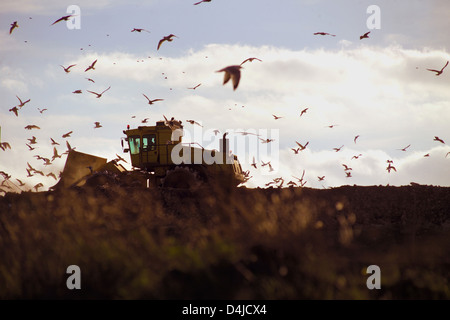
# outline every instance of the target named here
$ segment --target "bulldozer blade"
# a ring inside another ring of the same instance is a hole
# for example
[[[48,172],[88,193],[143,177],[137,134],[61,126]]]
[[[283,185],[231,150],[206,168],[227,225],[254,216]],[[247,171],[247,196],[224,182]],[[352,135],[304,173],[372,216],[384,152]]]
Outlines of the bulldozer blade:
[[[85,177],[91,175],[95,171],[101,168],[107,163],[107,159],[84,153],[73,150],[71,150],[68,154],[64,168],[60,176],[60,179],[57,184],[50,188],[54,190],[61,188],[66,188],[75,185],[80,182],[83,181]]]

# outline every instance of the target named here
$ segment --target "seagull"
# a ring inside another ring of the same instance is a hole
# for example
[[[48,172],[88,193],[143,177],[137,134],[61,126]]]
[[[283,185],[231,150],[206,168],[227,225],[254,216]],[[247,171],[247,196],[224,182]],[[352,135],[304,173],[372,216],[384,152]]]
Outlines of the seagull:
[[[248,134],[259,136],[259,134],[254,133],[250,132],[246,132],[245,131],[241,132],[237,132],[235,133],[239,133],[243,135],[250,135]]]
[[[151,32],[145,29],[139,28],[134,28],[130,31],[133,32],[140,32],[144,31],[149,33]]]
[[[433,141],[437,141],[442,143],[445,144],[445,142],[441,139],[439,137],[435,136],[433,140]]]
[[[403,148],[399,149],[396,150],[406,151],[406,149],[410,147],[410,143],[409,145]]]
[[[299,148],[301,151],[304,150],[309,143],[309,141],[303,145],[296,141],[295,140],[296,144],[300,147]]]
[[[62,135],[62,138],[66,138],[71,136],[70,135],[74,132],[73,131],[69,131],[71,132],[68,132]]]
[[[27,100],[23,102],[17,95],[16,96],[18,99],[20,103],[18,106],[18,107],[22,108],[26,103],[30,102],[30,99]]]
[[[348,172],[344,172],[346,173],[346,177],[348,178],[352,177],[351,172],[350,171],[346,171]]]
[[[295,154],[298,154],[300,150],[300,148],[294,149],[296,148],[291,148],[291,150],[293,150]]]
[[[450,156],[450,152],[446,152],[448,153],[446,155],[445,157],[446,159],[449,154]]]
[[[11,25],[11,27],[9,33],[11,34],[14,29],[19,27],[19,26],[17,22],[18,21],[14,21]]]
[[[344,145],[340,146],[342,147],[337,148],[333,148],[334,151],[339,152],[341,150]]]
[[[51,143],[51,145],[59,145],[59,143],[57,143],[54,139],[50,137]]]
[[[262,60],[258,58],[254,57],[249,58],[245,59],[243,62],[242,61],[240,65],[242,66],[244,63],[249,62],[253,62],[255,60],[261,61],[262,63]]]
[[[263,143],[269,143],[275,140],[273,139],[265,139],[259,138],[262,142]]]
[[[169,121],[163,114],[163,116],[165,120],[165,124],[171,128],[173,130],[179,129],[182,128],[181,121],[177,121],[173,116]]]
[[[100,94],[92,91],[86,90],[89,92],[98,96],[95,98],[101,98],[102,95],[112,87],[110,86],[102,92]]]
[[[354,137],[354,143],[356,143],[356,140],[361,136],[359,135],[358,135]]]
[[[43,109],[37,108],[40,113],[42,114],[44,111],[49,110],[45,108]]]
[[[241,73],[240,69],[243,68],[239,65],[232,65],[221,69],[215,72],[224,72],[224,76],[223,85],[225,85],[231,78],[233,86],[233,89],[236,90],[239,84]]]
[[[425,157],[429,157],[431,155],[428,153],[423,156]]]
[[[68,16],[64,16],[58,19],[54,22],[51,24],[53,25],[61,21],[69,21],[67,20],[74,16],[75,15],[66,15]]]
[[[321,181],[323,181],[325,178],[325,176],[320,176],[322,177],[318,176],[318,180]]]
[[[352,170],[352,168],[347,166],[346,164],[342,164],[342,167],[343,165],[345,169],[343,170],[346,171]]]
[[[25,185],[25,183],[24,183],[19,179],[16,178],[16,179],[19,183],[20,188],[21,187]]]
[[[95,121],[94,126],[95,124],[94,129],[96,128],[100,128],[103,126],[99,123],[101,122],[96,122]]]
[[[256,169],[257,169],[257,165],[254,155],[253,157],[253,161],[251,165],[252,166]]]
[[[149,119],[150,118],[145,118],[141,120],[141,123],[147,123]]]
[[[67,151],[64,153],[67,153],[71,151],[76,149],[77,148],[72,148],[68,141],[66,141],[66,143]]]
[[[56,181],[57,179],[57,178],[55,174],[51,172],[46,175],[48,177],[53,177]]]
[[[30,144],[36,144],[37,142],[36,141],[36,137],[34,136],[31,137],[33,138],[28,139],[30,142]]]
[[[200,83],[201,84],[198,84],[195,86],[187,89],[191,89],[194,90],[202,84]]]
[[[200,1],[196,3],[192,4],[194,5],[197,5],[202,3],[205,2],[211,2],[211,0],[204,0]]]
[[[93,70],[95,70],[95,65],[97,61],[97,59],[94,61],[93,61],[89,67],[85,69],[85,73],[86,72],[92,69]]]
[[[33,188],[36,190],[36,193],[40,187],[41,189],[43,186],[43,184],[41,183],[36,184]]]
[[[1,142],[0,145],[0,149],[3,149],[1,150],[6,151],[6,149],[9,149],[7,148],[11,149],[11,147],[9,143],[7,142]]]
[[[95,83],[95,81],[94,80],[90,78],[86,78],[87,80],[93,83]]]
[[[53,161],[57,158],[61,158],[61,155],[59,155],[57,150],[56,147],[54,147],[53,152],[52,160],[50,161]]]
[[[369,38],[369,36],[368,35],[372,32],[368,31],[370,32],[367,32],[363,35],[360,36],[360,40],[364,39],[365,38]]]
[[[82,92],[82,90],[76,90],[71,93],[77,94],[81,94]]]
[[[270,162],[268,163],[269,167],[269,172],[275,171],[274,170]]]
[[[444,67],[440,70],[430,69],[426,69],[433,72],[436,72],[436,76],[438,76],[442,74],[444,69],[446,68],[449,63],[449,61],[447,61]]]
[[[28,125],[25,127],[24,128],[28,130],[35,129],[40,129],[40,127],[36,125]]]
[[[316,35],[323,35],[323,36],[327,35],[335,37],[336,35],[324,32],[317,32],[313,34]]]
[[[75,65],[76,67],[76,64],[72,64],[72,65],[67,66],[69,67],[65,67],[62,65],[60,65],[64,70],[67,74],[68,73],[70,72],[70,68],[74,67]]]
[[[284,117],[280,116],[272,115],[273,116],[275,120],[282,118]]]
[[[300,118],[303,114],[305,114],[309,108],[306,108],[302,110],[300,114]]]
[[[28,146],[30,152],[31,151],[35,149],[35,148],[30,146],[29,144],[25,144]]]
[[[11,112],[15,112],[14,113],[18,118],[18,109],[16,105],[15,107],[14,107],[8,110]]]
[[[173,41],[173,37],[175,37],[179,38],[173,34],[169,34],[171,35],[165,36],[159,41],[157,48],[157,50],[159,50],[161,46],[164,41],[169,41],[169,42]]]
[[[201,124],[193,120],[186,120],[187,122],[193,125],[196,124],[200,126],[201,127],[203,127]]]
[[[214,132],[215,136],[218,136],[216,135],[220,133],[220,130],[216,129],[212,132]]]
[[[395,167],[391,165],[393,164],[389,163],[388,167],[385,169],[389,172],[387,173],[390,173],[392,169],[393,170],[396,172],[397,171]]]
[[[351,160],[356,159],[357,159],[361,156],[363,155],[361,154],[357,155],[356,155],[351,158]]]
[[[164,101],[164,99],[154,99],[152,100],[149,98],[144,94],[142,95],[148,100],[148,104],[152,105],[154,102],[160,101]]]

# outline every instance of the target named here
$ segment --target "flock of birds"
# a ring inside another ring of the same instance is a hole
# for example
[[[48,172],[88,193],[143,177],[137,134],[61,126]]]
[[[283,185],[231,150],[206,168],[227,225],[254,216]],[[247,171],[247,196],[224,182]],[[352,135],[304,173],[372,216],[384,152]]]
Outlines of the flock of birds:
[[[262,62],[262,60],[256,57],[249,57],[239,64],[229,65],[215,72],[224,72],[223,81],[224,86],[231,80],[233,90],[237,90],[240,82],[243,65],[248,62],[258,61]],[[51,144],[53,147],[53,155],[46,157],[39,155],[35,155],[36,159],[43,161],[43,166],[50,166],[56,160],[67,154],[73,149],[67,139],[65,142],[67,150],[63,153],[59,153],[57,147],[61,144],[50,137]],[[4,171],[0,171],[3,180],[0,185],[0,193],[5,193],[12,189],[11,184],[19,188],[23,188],[27,185],[19,179],[15,179],[17,183],[12,183],[10,175]],[[37,175],[50,177],[56,180],[58,179],[57,175],[52,172],[46,174],[41,170],[36,169],[27,162],[27,177],[31,177]],[[16,106],[12,107],[8,110],[18,117],[23,107],[31,101],[31,99],[23,100],[16,95],[19,102]],[[303,170],[301,177],[292,176],[295,180],[291,180],[286,183],[287,186],[304,186],[307,182],[305,179],[305,170]],[[295,141],[296,146],[291,148],[294,154],[299,154],[307,148],[309,141],[302,143]],[[156,49],[159,50],[164,42],[172,42],[177,36],[172,33],[159,39]],[[269,172],[274,171],[271,163],[262,161],[259,165],[253,156],[253,161],[250,166],[257,170],[258,166],[269,168]],[[285,180],[280,176],[265,184],[267,187],[273,185],[280,187],[284,186]],[[36,137],[32,136],[26,144],[30,151],[35,150],[35,146],[38,142]],[[97,98],[101,98],[112,87],[111,86],[100,92],[86,90]],[[347,164],[342,164],[345,175],[348,178],[352,177],[352,168]],[[428,71],[436,73],[436,76],[440,76],[448,65],[448,60],[445,65],[440,69],[427,69]],[[63,21],[67,21],[76,15],[65,15],[53,22],[51,26]],[[386,168],[387,172],[397,171],[392,160],[388,159]],[[6,152],[12,146],[7,142],[0,142],[0,151]],[[67,66],[60,65],[65,73],[69,73],[77,64],[72,64]],[[84,69],[84,73],[95,69],[97,60],[95,60]],[[152,99],[143,93],[149,105],[159,101],[165,101],[160,98]],[[336,37],[336,35],[326,32],[316,32],[312,35],[319,36],[327,36]],[[9,34],[12,34],[15,29],[19,27],[18,22],[14,20],[9,30]],[[269,143],[274,141],[274,139],[262,138],[258,134],[258,139],[263,143]],[[36,125],[28,125],[23,128],[29,130],[38,130],[41,128]],[[45,186],[40,182],[31,187],[36,191]],[[359,37],[360,40],[369,39],[370,31],[363,34]],[[142,28],[133,28],[131,32],[151,32]],[[69,138],[73,131],[69,131],[61,135],[61,138],[65,139]],[[303,116],[309,111],[309,107],[300,110],[299,117]],[[433,140],[443,144],[445,144],[444,140],[435,135]],[[203,126],[194,120],[186,120],[189,124]],[[101,123],[97,121],[94,124],[94,130],[102,127]],[[247,181],[251,178],[249,169],[244,173]],[[164,116],[167,125],[174,124],[174,117],[170,121]],[[333,148],[333,151],[340,152],[345,145]],[[325,175],[317,176],[317,181],[325,181]],[[196,5],[207,2],[211,2],[211,0],[203,0],[193,4]],[[187,89],[195,90],[202,84],[200,83]],[[116,154],[117,158],[113,161],[127,161]],[[77,89],[71,93],[77,94],[81,94],[83,90]],[[274,120],[278,120],[284,117],[273,114]],[[362,154],[352,156],[351,160],[360,158]],[[411,145],[398,149],[405,152]],[[42,109],[37,108],[42,115],[47,109]],[[243,135],[254,134],[247,132],[237,132]],[[353,140],[355,144],[360,136],[356,135]],[[334,128],[337,124],[332,124],[325,127]],[[146,124],[149,118],[145,118],[141,122]],[[92,78],[86,78],[88,81],[95,82]],[[214,130],[216,136],[220,130]],[[423,157],[428,157],[431,155],[427,154]],[[448,151],[445,157],[450,155]],[[30,187],[27,191],[31,191]],[[181,120],[179,124],[181,127]]]

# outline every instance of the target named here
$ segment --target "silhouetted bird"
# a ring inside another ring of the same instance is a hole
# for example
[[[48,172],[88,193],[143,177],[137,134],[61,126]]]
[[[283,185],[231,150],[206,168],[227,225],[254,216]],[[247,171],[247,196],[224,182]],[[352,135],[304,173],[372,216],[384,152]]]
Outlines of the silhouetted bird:
[[[10,34],[12,33],[14,29],[19,27],[18,23],[16,22],[18,21],[14,21],[11,25],[11,27],[9,33]]]
[[[323,36],[327,35],[335,37],[336,35],[324,32],[317,32],[313,34],[316,35],[323,35]]]
[[[450,61],[447,61],[444,67],[440,70],[430,69],[426,69],[433,72],[436,72],[436,76],[438,76],[442,74],[444,69],[448,66],[449,62]]]
[[[223,85],[225,85],[231,78],[233,86],[233,90],[236,90],[238,86],[240,81],[241,73],[240,69],[242,69],[243,68],[239,65],[233,65],[226,67],[215,72],[224,72],[224,76]]]
[[[65,16],[64,16],[58,19],[54,22],[51,24],[53,25],[61,21],[67,21],[72,17],[76,15],[67,15]]]
[[[164,41],[169,41],[169,42],[173,41],[173,37],[178,37],[173,34],[169,34],[171,35],[165,36],[159,41],[157,48],[157,50],[159,50],[161,46]]]
[[[369,38],[369,36],[368,35],[372,32],[368,31],[370,32],[367,32],[363,35],[360,36],[360,40],[364,39],[365,38]]]

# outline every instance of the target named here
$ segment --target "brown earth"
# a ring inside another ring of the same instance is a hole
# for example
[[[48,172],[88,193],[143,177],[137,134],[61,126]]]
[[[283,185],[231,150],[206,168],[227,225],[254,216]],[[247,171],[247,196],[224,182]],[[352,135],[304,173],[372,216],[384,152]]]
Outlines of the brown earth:
[[[10,193],[0,198],[0,284],[0,299],[44,298],[49,299],[352,299],[450,299],[450,188],[418,185],[397,187],[389,186],[344,186],[330,189],[286,188],[251,189],[242,187],[225,192],[214,186],[193,192],[175,190],[120,186],[112,180],[106,180],[99,185],[62,191],[14,194]],[[82,276],[82,290],[68,290],[66,285],[68,265],[79,265]],[[369,276],[366,272],[369,265],[379,265],[381,272],[381,289],[368,290],[366,283]]]

